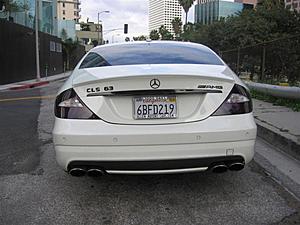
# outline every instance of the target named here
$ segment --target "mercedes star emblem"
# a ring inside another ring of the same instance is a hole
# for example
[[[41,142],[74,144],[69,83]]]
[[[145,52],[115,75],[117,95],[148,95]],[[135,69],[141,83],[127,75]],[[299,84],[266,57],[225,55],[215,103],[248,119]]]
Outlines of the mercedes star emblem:
[[[156,89],[160,87],[160,81],[157,79],[152,79],[150,82],[150,86],[154,89]]]

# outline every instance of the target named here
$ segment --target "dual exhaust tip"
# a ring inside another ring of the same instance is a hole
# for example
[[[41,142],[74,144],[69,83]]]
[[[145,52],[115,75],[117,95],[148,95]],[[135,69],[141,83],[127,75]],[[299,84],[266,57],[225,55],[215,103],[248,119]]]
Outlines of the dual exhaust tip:
[[[242,170],[245,166],[245,164],[241,162],[235,162],[231,163],[227,165],[224,163],[220,163],[215,165],[211,168],[212,172],[217,173],[223,173],[227,171],[228,170],[234,171],[238,171]]]
[[[102,176],[105,172],[103,170],[96,168],[87,169],[78,167],[75,167],[69,170],[69,174],[76,177],[81,177],[87,175],[91,177],[98,177]]]

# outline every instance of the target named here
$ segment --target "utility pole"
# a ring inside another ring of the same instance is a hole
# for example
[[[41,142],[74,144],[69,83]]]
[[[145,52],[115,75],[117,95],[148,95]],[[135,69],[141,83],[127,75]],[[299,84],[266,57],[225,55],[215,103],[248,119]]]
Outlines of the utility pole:
[[[38,25],[39,15],[38,11],[39,13],[39,4],[38,2],[39,0],[34,1],[36,2],[35,7],[35,33],[36,55],[36,80],[39,81],[40,81],[41,77],[40,76],[40,68],[39,51],[39,41],[38,30],[39,26]]]
[[[240,49],[238,46],[237,53],[237,61],[236,72],[239,77],[240,63]]]
[[[265,81],[265,66],[266,50],[266,46],[264,43],[263,48],[262,56],[261,67],[261,76],[260,81]]]

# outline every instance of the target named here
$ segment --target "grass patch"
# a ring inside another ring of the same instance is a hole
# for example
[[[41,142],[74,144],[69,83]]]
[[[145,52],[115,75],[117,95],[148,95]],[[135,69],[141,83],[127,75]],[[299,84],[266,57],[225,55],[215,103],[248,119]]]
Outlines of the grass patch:
[[[263,93],[252,90],[251,91],[251,95],[253,98],[268,102],[272,103],[275,105],[284,106],[290,108],[295,111],[299,112],[300,110],[300,100],[298,99],[289,99],[276,97]]]

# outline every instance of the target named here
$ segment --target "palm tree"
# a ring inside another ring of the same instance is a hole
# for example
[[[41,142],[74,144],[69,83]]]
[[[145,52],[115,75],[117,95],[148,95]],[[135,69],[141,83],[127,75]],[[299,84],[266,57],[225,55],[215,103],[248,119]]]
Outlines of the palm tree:
[[[178,39],[182,31],[181,29],[182,27],[182,22],[180,18],[176,17],[171,21],[173,22],[171,22],[173,29],[173,30],[175,34],[175,38]]]
[[[161,37],[161,40],[173,40],[173,35],[166,29],[164,25],[162,25],[159,29],[159,33]]]
[[[159,34],[157,30],[152,30],[150,33],[150,39],[153,40],[158,40],[159,38]]]
[[[185,26],[187,24],[188,12],[190,8],[193,4],[195,0],[178,0],[179,3],[183,8],[186,14],[185,22]]]

